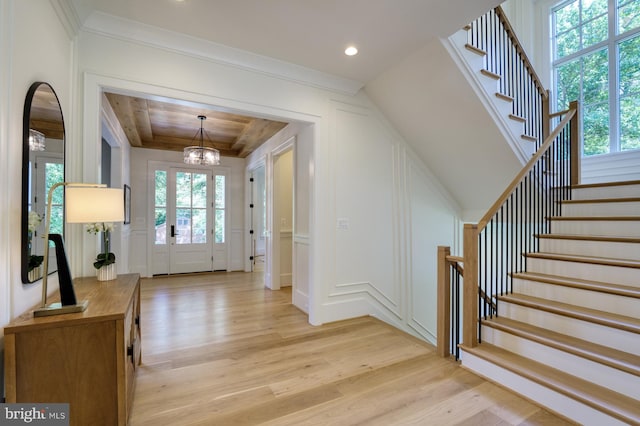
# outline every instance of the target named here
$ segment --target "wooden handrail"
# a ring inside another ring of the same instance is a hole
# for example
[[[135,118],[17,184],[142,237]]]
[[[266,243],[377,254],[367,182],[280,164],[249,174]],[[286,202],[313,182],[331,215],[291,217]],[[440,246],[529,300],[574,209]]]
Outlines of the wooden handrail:
[[[504,11],[501,6],[497,6],[495,9],[496,14],[504,27],[507,34],[511,40],[517,51],[521,56],[525,66],[529,72],[539,92],[543,99],[548,99],[548,93],[534,69],[527,55],[517,37],[513,28],[508,20]]]
[[[515,189],[538,161],[545,153],[548,148],[559,134],[576,114],[577,110],[578,109],[572,108],[562,120],[559,124],[551,133],[537,151],[513,180],[510,184],[496,201],[489,209],[486,214],[482,217],[478,223],[478,233],[482,231]]]
[[[553,118],[564,115],[570,112],[571,110],[571,108],[565,110],[556,112],[555,113],[551,113],[549,114],[549,118]]]
[[[497,306],[494,300],[489,296],[481,289],[479,289],[479,295],[481,299],[485,301],[485,303],[486,303],[491,306],[492,312],[497,312]]]

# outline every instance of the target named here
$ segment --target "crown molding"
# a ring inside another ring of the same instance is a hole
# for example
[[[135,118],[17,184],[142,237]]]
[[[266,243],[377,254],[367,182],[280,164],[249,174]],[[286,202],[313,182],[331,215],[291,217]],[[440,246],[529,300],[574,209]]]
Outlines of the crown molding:
[[[81,28],[81,22],[77,13],[70,0],[50,0],[50,3],[54,9],[58,17],[68,34],[70,39],[74,39],[80,30]]]
[[[175,52],[223,64],[322,89],[350,95],[354,95],[365,85],[358,81],[344,78],[302,66],[194,37],[187,35],[115,16],[101,12],[94,12],[86,19],[81,30],[88,32]],[[69,0],[50,0],[57,2],[65,2]]]

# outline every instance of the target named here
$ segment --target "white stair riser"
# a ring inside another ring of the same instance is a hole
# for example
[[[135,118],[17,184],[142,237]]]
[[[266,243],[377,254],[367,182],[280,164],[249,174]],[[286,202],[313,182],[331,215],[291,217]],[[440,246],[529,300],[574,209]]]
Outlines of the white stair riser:
[[[608,312],[640,319],[640,299],[629,297],[610,294],[553,284],[516,278],[513,282],[513,292],[517,293],[559,302],[566,303],[569,301],[573,305]]]
[[[455,50],[460,57],[463,63],[459,64],[469,72],[472,85],[476,90],[480,98],[486,100],[485,106],[490,110],[494,110],[498,124],[506,138],[510,137],[514,145],[524,154],[524,158],[529,158],[534,152],[535,143],[520,140],[524,130],[524,124],[513,120],[509,118],[509,114],[511,114],[513,109],[513,102],[506,101],[496,96],[499,88],[499,81],[481,73],[482,70],[486,69],[486,56],[478,54],[468,50],[464,47],[467,42],[467,31],[463,30],[459,30],[449,38]]]
[[[539,252],[562,254],[577,255],[622,259],[640,260],[640,243],[628,243],[604,241],[578,240],[546,238],[539,238]]]
[[[564,316],[503,301],[498,302],[499,315],[539,327],[544,328],[602,345],[633,354],[640,355],[640,335],[630,332]]]
[[[536,361],[582,379],[634,398],[640,399],[640,386],[637,386],[640,377],[603,364],[544,345],[491,327],[482,327],[483,342],[487,342],[506,350]]]
[[[640,194],[640,184],[636,184],[632,185],[627,185],[611,186],[588,188],[581,188],[572,190],[572,199],[577,200],[593,199],[616,198],[625,198],[638,197]]]
[[[551,232],[557,234],[581,235],[586,236],[633,237],[640,238],[640,221],[630,221],[626,220],[622,221],[592,220],[551,220]]]
[[[527,271],[531,272],[575,278],[626,285],[636,287],[640,287],[640,269],[636,268],[613,266],[546,259],[527,257]]]
[[[600,202],[594,203],[564,203],[562,207],[562,216],[570,217],[607,216],[640,216],[640,201],[634,202],[614,202],[604,203]]]
[[[626,424],[578,401],[572,399],[563,394],[547,388],[537,383],[462,350],[461,355],[461,361],[463,366],[481,376],[498,383],[546,407],[552,411],[564,416],[586,426],[617,426]]]

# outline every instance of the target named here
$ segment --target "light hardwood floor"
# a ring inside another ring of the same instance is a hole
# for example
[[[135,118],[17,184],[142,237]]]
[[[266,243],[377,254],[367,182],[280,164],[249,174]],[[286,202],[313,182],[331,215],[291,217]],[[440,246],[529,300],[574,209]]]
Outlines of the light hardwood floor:
[[[513,394],[461,368],[453,361],[437,357],[434,347],[372,318],[361,318],[314,327],[308,324],[306,315],[291,305],[291,290],[271,291],[264,288],[262,273],[215,273],[208,274],[146,279],[142,280],[142,331],[143,365],[139,368],[130,424],[134,426],[151,425],[413,425],[564,425],[568,423]]]

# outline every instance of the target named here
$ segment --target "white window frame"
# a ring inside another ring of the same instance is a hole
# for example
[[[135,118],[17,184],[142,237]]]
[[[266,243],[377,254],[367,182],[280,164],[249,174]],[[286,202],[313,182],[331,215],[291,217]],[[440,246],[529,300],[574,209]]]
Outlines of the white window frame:
[[[553,59],[553,50],[554,40],[552,16],[553,10],[561,5],[570,3],[575,0],[566,0],[562,1],[552,0],[541,4],[546,17],[546,25],[541,26],[544,33],[549,35],[549,42],[543,52],[547,51],[543,57],[549,58],[548,72],[551,78],[553,105],[555,105],[556,84],[555,79],[555,67],[593,53],[606,47],[608,51],[609,71],[609,152],[596,155],[607,155],[639,151],[633,150],[620,151],[620,116],[619,111],[620,99],[618,87],[619,82],[618,75],[618,45],[626,40],[640,36],[640,27],[625,32],[617,35],[617,0],[608,0],[608,25],[609,36],[605,41],[595,44],[557,60]]]

